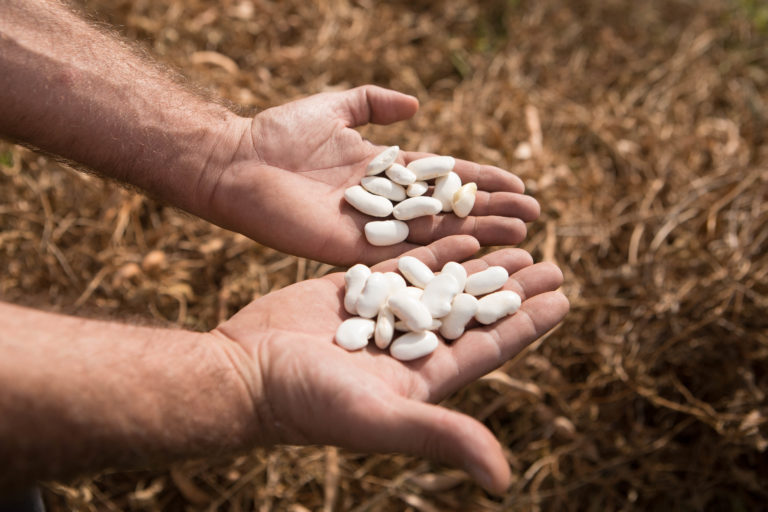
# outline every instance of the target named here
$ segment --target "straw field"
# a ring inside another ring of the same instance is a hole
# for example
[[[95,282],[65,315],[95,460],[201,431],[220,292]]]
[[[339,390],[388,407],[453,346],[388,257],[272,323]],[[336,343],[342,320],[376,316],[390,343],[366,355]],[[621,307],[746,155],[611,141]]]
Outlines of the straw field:
[[[367,127],[361,132],[375,142],[455,156],[503,167],[520,176],[543,209],[523,245],[536,259],[556,262],[563,270],[572,310],[561,326],[504,367],[452,396],[445,405],[482,419],[504,444],[515,481],[504,497],[489,496],[458,471],[401,455],[365,455],[324,447],[258,449],[230,460],[188,460],[168,469],[106,473],[43,486],[48,510],[299,511],[757,510],[768,509],[768,59],[768,6],[757,0],[652,0],[645,2],[610,0],[449,0],[445,1],[87,0],[83,7],[208,93],[251,113],[310,94],[373,83],[417,95],[422,107],[413,120],[386,127]],[[276,252],[97,177],[73,170],[23,148],[0,142],[0,299],[69,313],[210,329],[254,298],[291,283],[328,273],[330,266]]]

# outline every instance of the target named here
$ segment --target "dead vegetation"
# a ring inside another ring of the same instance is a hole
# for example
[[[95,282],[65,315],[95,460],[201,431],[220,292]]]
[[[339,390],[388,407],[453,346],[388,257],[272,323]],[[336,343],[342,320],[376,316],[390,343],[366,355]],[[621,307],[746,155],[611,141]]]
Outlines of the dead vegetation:
[[[543,210],[524,245],[539,260],[553,260],[563,268],[572,311],[563,325],[523,356],[452,397],[446,404],[482,419],[506,445],[515,483],[504,498],[489,497],[458,472],[399,455],[363,456],[325,447],[263,449],[230,461],[191,461],[167,471],[104,474],[95,478],[47,485],[45,495],[50,510],[515,510],[759,510],[768,502],[768,143],[768,39],[755,2],[725,1],[463,1],[429,2],[317,1],[89,0],[88,9],[215,94],[255,111],[315,92],[372,82],[418,95],[423,108],[412,122],[363,130],[374,140],[496,164],[522,176]],[[330,267],[272,251],[99,179],[61,167],[24,149],[0,145],[0,298],[70,312],[157,320],[196,329],[209,329],[253,298],[295,281],[326,273]]]

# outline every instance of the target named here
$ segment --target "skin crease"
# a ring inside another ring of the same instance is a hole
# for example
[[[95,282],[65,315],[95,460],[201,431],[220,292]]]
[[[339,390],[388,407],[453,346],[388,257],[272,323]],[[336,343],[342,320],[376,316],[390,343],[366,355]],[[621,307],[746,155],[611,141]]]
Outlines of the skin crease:
[[[339,323],[351,316],[342,307],[344,284],[342,273],[292,285],[253,302],[211,333],[237,342],[251,358],[240,364],[258,370],[245,373],[262,379],[247,387],[262,390],[266,397],[255,397],[255,406],[261,413],[262,436],[270,443],[331,444],[366,452],[401,452],[422,456],[463,468],[490,492],[501,493],[507,488],[511,476],[501,447],[488,429],[471,417],[423,402],[436,402],[499,366],[557,324],[568,311],[568,302],[558,289],[563,277],[557,266],[546,263],[533,265],[526,251],[506,248],[463,264],[470,274],[493,265],[503,265],[512,275],[504,287],[518,292],[524,301],[519,312],[493,325],[472,330],[448,345],[442,343],[432,355],[409,363],[399,362],[370,343],[364,351],[348,352],[332,342]],[[455,236],[409,253],[438,271],[446,261],[462,261],[479,248],[476,241],[470,237]],[[389,260],[373,267],[374,272],[395,270],[397,260]],[[310,304],[301,298],[314,297]]]

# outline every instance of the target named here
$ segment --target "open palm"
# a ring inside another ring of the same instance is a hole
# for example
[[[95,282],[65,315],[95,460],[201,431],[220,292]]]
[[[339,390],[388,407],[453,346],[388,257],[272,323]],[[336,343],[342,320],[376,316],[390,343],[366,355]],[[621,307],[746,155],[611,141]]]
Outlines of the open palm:
[[[432,355],[404,364],[371,344],[367,349],[349,353],[332,342],[338,325],[350,315],[343,310],[344,279],[341,273],[298,283],[258,299],[214,330],[241,345],[251,374],[258,375],[254,403],[259,415],[260,436],[266,443],[332,444],[363,452],[400,452],[418,455],[462,467],[488,489],[499,493],[509,484],[509,470],[497,440],[484,426],[471,417],[424,402],[435,402],[504,363],[559,322],[568,310],[568,301],[556,290],[563,278],[558,268],[550,264],[532,265],[530,255],[519,249],[506,249],[463,263],[469,274],[493,265],[506,266],[511,276],[504,288],[518,292],[524,300],[519,313],[491,326],[472,329],[450,345],[442,343]],[[479,248],[477,241],[467,236],[453,236],[409,252],[437,270],[447,261],[463,261]],[[396,260],[388,260],[373,268],[379,271],[395,270]]]
[[[534,220],[539,214],[538,202],[523,193],[522,180],[501,169],[458,160],[455,170],[465,182],[476,181],[480,190],[472,215],[464,219],[451,215],[423,217],[409,221],[410,234],[406,242],[388,248],[369,245],[363,234],[364,224],[374,219],[357,211],[343,200],[345,188],[359,183],[369,160],[383,149],[363,139],[354,128],[368,123],[387,124],[409,118],[416,112],[418,105],[414,97],[372,86],[366,86],[343,92],[323,93],[267,110],[255,116],[232,163],[221,173],[211,200],[215,214],[213,219],[223,226],[242,232],[260,242],[283,251],[335,264],[374,263],[451,234],[471,234],[484,245],[504,245],[520,243],[526,232],[524,222]],[[401,152],[399,162],[406,163],[427,154]]]

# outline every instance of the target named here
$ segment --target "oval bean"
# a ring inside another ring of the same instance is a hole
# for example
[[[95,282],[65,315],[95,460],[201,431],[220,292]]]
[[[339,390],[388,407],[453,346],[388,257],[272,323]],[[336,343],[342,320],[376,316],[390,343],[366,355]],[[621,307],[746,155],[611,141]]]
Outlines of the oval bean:
[[[464,290],[465,285],[467,278],[467,273],[463,266],[456,262],[448,262],[442,267],[441,273],[447,273],[453,276],[456,280],[459,286],[459,291]]]
[[[392,213],[396,219],[403,220],[408,220],[423,216],[434,215],[440,212],[442,208],[440,201],[431,197],[413,197],[405,200],[397,204],[394,208]]]
[[[462,186],[455,192],[452,200],[453,204],[453,210],[456,215],[461,218],[468,216],[474,206],[477,190],[477,186],[473,181]]]
[[[356,317],[348,319],[341,323],[337,329],[335,337],[337,344],[349,351],[359,350],[365,347],[368,343],[369,338],[372,336],[375,328],[375,322],[370,319]]]
[[[366,318],[373,318],[378,312],[382,305],[384,305],[389,294],[390,286],[390,281],[383,273],[377,272],[373,272],[368,278],[357,302],[357,312],[359,316]]]
[[[453,208],[453,195],[461,188],[462,184],[459,175],[454,172],[449,172],[448,174],[437,178],[435,182],[435,188],[432,196],[442,202],[442,212],[450,212]]]
[[[429,187],[428,183],[425,181],[416,181],[407,187],[406,192],[408,197],[417,197],[422,196],[428,191]]]
[[[423,289],[435,276],[428,266],[416,258],[411,256],[403,256],[398,261],[398,269],[405,277],[413,285]]]
[[[429,180],[446,175],[453,170],[455,163],[455,159],[450,156],[433,156],[411,161],[407,166],[416,176],[418,180]]]
[[[455,278],[448,273],[440,273],[428,283],[424,290],[421,302],[425,304],[429,312],[433,318],[440,318],[448,314],[451,309],[451,304],[455,296],[459,294],[461,290]]]
[[[509,276],[508,272],[504,267],[498,266],[491,266],[484,270],[468,276],[464,287],[464,291],[475,296],[483,295],[500,289],[506,282]]]
[[[442,324],[439,332],[444,338],[452,340],[458,338],[464,333],[466,326],[476,313],[478,308],[478,299],[469,294],[461,293],[455,297],[452,303],[450,312],[446,316],[442,318]]]
[[[426,305],[416,298],[406,289],[402,289],[387,298],[387,304],[391,311],[400,319],[404,321],[410,330],[418,331],[429,329],[432,324],[432,317]]]
[[[357,301],[367,279],[371,273],[370,269],[365,264],[357,264],[348,269],[344,277],[346,290],[344,300],[344,306],[346,311],[353,315],[357,315]]]
[[[403,361],[410,361],[427,355],[433,352],[437,347],[439,342],[434,332],[427,331],[406,333],[395,340],[390,347],[390,354],[397,359]]]
[[[416,181],[416,175],[404,166],[394,162],[385,172],[386,176],[391,180],[399,185],[406,186],[410,185]]]
[[[395,329],[399,331],[408,332],[412,331],[405,322],[401,320],[397,320],[395,323]],[[425,330],[435,331],[439,329],[442,324],[442,320],[433,319],[430,327]]]
[[[406,197],[406,191],[404,187],[386,178],[378,176],[369,176],[361,178],[361,184],[364,189],[373,194],[384,197],[393,201],[403,201]]]
[[[369,163],[366,170],[366,175],[369,176],[378,174],[390,167],[395,161],[399,153],[399,146],[392,146],[387,148],[372,159]]]
[[[384,221],[373,221],[366,224],[364,228],[366,238],[368,242],[375,246],[382,246],[393,245],[402,242],[408,237],[409,231],[408,225],[404,222],[397,220],[386,220]]]
[[[383,350],[387,348],[392,340],[394,333],[394,315],[390,309],[385,305],[379,310],[375,326],[374,335],[374,341],[377,347]]]
[[[393,209],[393,205],[391,201],[384,197],[372,194],[359,185],[355,185],[346,189],[344,195],[346,201],[357,210],[368,215],[376,217],[385,217],[391,214]]]
[[[516,293],[509,290],[504,290],[487,295],[478,300],[478,306],[475,315],[476,320],[485,325],[491,324],[505,316],[513,314],[518,310],[521,304],[521,297]]]

